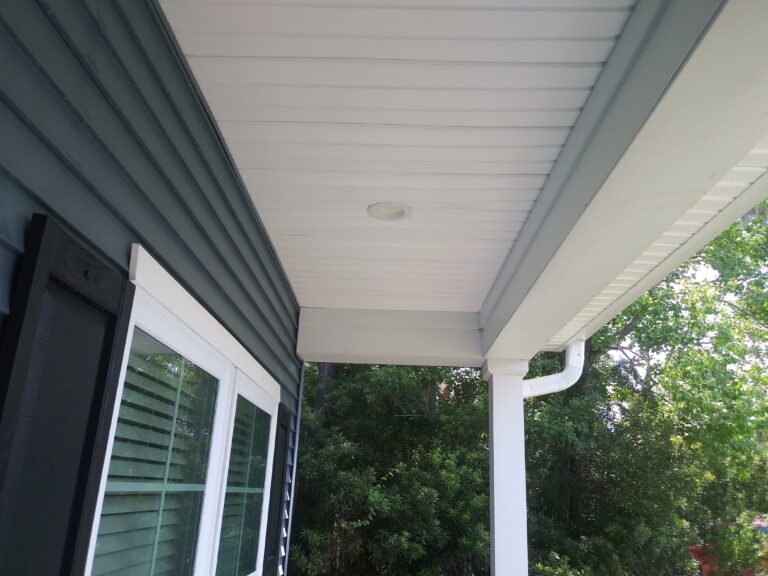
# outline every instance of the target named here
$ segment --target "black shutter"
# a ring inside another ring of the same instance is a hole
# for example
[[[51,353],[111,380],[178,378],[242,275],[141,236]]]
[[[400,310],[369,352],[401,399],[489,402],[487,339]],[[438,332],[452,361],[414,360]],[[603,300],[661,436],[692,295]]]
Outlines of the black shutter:
[[[35,215],[29,228],[25,253],[20,263],[0,352],[0,573],[18,576],[83,574],[125,342],[134,288],[123,273],[98,257],[94,252],[68,234],[51,217]]]

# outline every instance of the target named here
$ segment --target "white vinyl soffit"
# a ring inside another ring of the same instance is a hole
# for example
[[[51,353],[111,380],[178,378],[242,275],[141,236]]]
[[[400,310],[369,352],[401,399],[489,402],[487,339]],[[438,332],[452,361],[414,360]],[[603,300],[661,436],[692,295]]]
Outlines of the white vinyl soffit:
[[[165,14],[216,121],[303,308],[479,312],[634,7],[634,0],[395,0],[391,2],[315,0],[300,5],[251,1],[159,0]],[[368,206],[391,201],[410,207],[409,218],[383,222],[369,217]]]
[[[547,349],[560,349],[573,339],[584,333],[590,334],[651,287],[662,280],[665,275],[688,257],[692,249],[700,249],[713,238],[716,232],[703,235],[694,246],[692,239],[720,216],[726,208],[730,208],[727,218],[732,219],[739,216],[768,195],[768,181],[759,181],[768,171],[768,136],[757,145],[654,243],[636,259],[547,343]],[[683,254],[678,253],[684,245],[686,250]],[[623,306],[617,306],[617,302],[624,302]]]

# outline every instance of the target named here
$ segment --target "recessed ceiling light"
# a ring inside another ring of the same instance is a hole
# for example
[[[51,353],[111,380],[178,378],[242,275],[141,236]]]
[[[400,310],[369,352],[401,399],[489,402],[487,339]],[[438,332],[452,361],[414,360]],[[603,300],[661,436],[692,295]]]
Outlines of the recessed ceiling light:
[[[379,220],[394,221],[404,219],[410,216],[412,211],[412,207],[402,203],[394,202],[382,202],[368,206],[367,211],[370,216]]]

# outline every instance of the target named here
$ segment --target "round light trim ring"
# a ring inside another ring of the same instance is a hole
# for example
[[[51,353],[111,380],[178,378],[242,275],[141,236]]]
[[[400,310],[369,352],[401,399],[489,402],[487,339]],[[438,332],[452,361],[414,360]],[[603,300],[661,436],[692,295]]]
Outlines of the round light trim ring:
[[[409,217],[412,212],[411,206],[397,202],[383,202],[369,205],[366,212],[373,218],[385,221],[395,221],[404,219]]]

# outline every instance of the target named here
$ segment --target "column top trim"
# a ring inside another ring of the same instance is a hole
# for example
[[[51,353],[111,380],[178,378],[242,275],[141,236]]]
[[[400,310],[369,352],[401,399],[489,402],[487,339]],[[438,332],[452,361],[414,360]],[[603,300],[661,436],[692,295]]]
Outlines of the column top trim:
[[[514,359],[488,358],[483,365],[482,370],[484,380],[489,380],[493,377],[502,375],[518,377],[522,379],[528,371],[529,365],[527,360]]]

